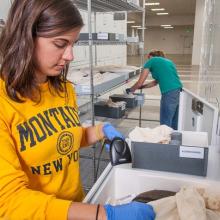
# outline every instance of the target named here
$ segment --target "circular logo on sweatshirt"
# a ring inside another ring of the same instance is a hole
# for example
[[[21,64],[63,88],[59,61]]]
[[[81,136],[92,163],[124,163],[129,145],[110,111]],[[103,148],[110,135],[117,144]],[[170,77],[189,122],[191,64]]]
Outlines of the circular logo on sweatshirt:
[[[74,138],[72,133],[68,132],[63,132],[59,135],[57,143],[57,148],[58,152],[62,155],[66,155],[67,154],[72,150],[73,146]]]

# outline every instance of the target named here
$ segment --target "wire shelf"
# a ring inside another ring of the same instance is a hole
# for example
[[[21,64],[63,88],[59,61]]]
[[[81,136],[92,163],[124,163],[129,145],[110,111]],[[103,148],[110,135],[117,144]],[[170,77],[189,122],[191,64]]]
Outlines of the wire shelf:
[[[143,11],[143,8],[130,2],[128,4],[127,0],[91,0],[92,8],[92,10],[96,12],[113,11]],[[87,9],[87,0],[74,0],[74,2],[78,7],[83,9]]]
[[[93,45],[125,45],[128,43],[125,41],[108,41],[96,40],[98,41],[93,41]],[[85,46],[89,45],[89,41],[87,40],[81,40],[83,41],[79,41],[74,45],[79,46]]]

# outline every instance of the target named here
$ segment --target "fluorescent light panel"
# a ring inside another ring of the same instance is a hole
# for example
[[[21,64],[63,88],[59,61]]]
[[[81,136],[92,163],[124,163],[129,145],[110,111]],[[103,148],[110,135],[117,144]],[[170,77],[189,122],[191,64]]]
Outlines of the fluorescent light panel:
[[[160,3],[158,2],[154,2],[156,3],[145,3],[146,6],[153,6],[160,5]]]
[[[137,28],[141,28],[141,26],[132,26],[130,27]]]
[[[128,25],[129,24],[135,23],[135,21],[127,21]]]
[[[164,24],[166,25],[161,25],[161,27],[170,27],[172,25],[166,24],[168,25]]]
[[[166,26],[162,28],[166,29],[173,29],[175,27],[171,26]]]
[[[164,13],[157,13],[157,15],[168,15],[170,13],[166,12],[162,12]]]
[[[164,11],[166,9],[162,8],[153,8],[150,10],[155,11]]]

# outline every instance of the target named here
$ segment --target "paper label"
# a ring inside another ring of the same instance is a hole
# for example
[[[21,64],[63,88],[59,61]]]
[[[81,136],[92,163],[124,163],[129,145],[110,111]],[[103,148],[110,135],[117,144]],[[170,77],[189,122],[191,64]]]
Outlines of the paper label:
[[[108,33],[104,32],[100,32],[98,33],[97,34],[97,39],[100,40],[108,40]]]
[[[82,92],[86,93],[90,93],[90,86],[86,85],[81,85]]]
[[[124,103],[121,107],[122,112],[124,109],[125,111],[126,106]]]
[[[190,158],[200,159],[204,159],[204,148],[198,147],[192,147],[180,146],[179,157]]]

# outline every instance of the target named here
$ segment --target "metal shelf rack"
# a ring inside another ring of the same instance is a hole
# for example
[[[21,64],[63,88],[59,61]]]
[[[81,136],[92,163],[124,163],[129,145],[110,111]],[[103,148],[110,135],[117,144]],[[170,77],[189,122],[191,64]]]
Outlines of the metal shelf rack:
[[[92,11],[97,12],[114,11],[141,11],[144,10],[140,7],[132,3],[128,3],[127,0],[91,0],[92,7]],[[87,0],[74,0],[75,4],[80,8],[85,9],[87,9],[88,3],[87,5]]]
[[[109,41],[99,40],[95,40],[94,42],[93,40],[93,45],[124,45],[128,43],[125,41]],[[87,40],[82,40],[78,41],[76,45],[79,46],[85,46],[89,45],[89,41]]]
[[[94,45],[92,37],[92,17],[91,19],[92,12],[104,12],[125,11],[135,11],[142,12],[145,16],[145,9],[136,5],[127,2],[127,0],[74,0],[73,2],[80,8],[88,11],[88,28],[89,38],[88,42],[89,46],[89,60],[90,76],[90,80],[91,96],[90,94],[91,103],[92,125],[95,125],[94,107],[95,95],[94,85],[93,70],[93,45]],[[94,171],[96,170],[95,157],[95,144],[93,147],[94,151],[93,152],[93,163]],[[95,172],[94,175],[94,182],[96,181],[95,176]],[[143,31],[143,36],[144,34],[144,29]]]

